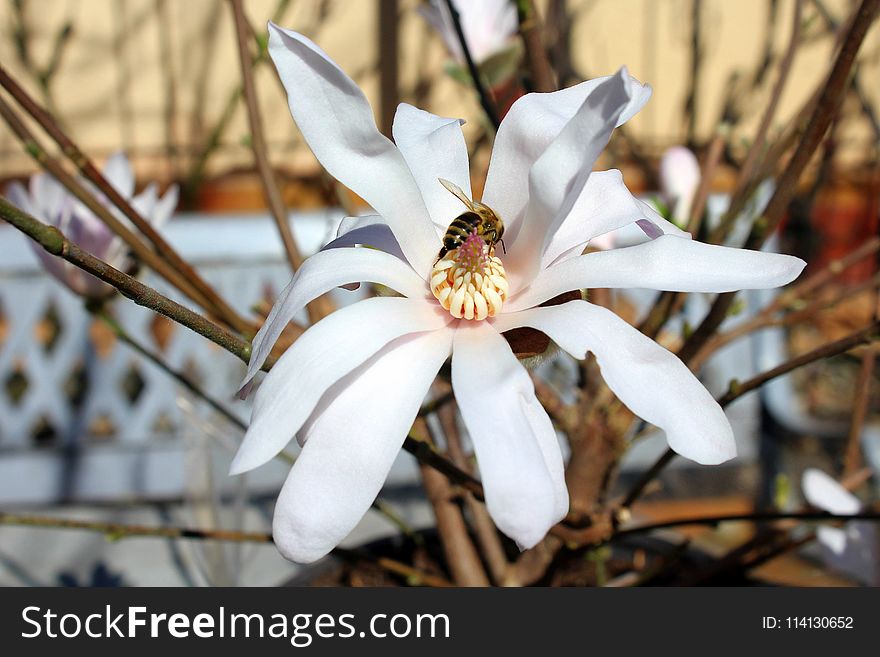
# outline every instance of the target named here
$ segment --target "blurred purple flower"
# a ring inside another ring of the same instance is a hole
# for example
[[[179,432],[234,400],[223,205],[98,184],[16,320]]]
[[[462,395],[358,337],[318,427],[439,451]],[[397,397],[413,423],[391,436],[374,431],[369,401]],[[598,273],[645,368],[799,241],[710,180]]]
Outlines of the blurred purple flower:
[[[44,172],[31,176],[28,189],[19,183],[12,183],[6,193],[12,203],[37,218],[58,228],[73,243],[116,268],[124,271],[130,265],[127,245],[86,207],[51,176]],[[103,172],[106,179],[118,193],[131,202],[132,206],[156,228],[160,228],[172,215],[177,205],[178,191],[176,185],[170,187],[163,197],[159,198],[155,182],[149,185],[139,194],[133,197],[135,186],[134,172],[124,154],[116,153],[107,160]],[[27,240],[48,272],[78,295],[89,297],[104,297],[112,288],[90,274],[62,259],[48,253],[33,241]],[[124,224],[129,221],[97,191],[96,195]]]

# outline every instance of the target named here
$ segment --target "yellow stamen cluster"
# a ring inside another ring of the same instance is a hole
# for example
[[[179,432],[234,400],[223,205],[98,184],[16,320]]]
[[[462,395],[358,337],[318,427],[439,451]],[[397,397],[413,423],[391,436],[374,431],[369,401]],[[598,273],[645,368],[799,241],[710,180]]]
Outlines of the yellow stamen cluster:
[[[442,306],[455,318],[483,320],[499,313],[508,294],[509,289],[503,264],[488,245],[481,244],[481,257],[473,258],[468,249],[456,249],[449,252],[434,265],[431,276],[431,290]]]

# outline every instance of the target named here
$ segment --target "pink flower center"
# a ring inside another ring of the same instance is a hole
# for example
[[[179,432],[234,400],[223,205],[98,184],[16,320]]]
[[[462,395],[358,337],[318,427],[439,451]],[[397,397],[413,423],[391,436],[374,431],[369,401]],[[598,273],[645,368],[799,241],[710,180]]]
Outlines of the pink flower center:
[[[483,238],[479,236],[475,229],[468,236],[458,249],[455,258],[460,268],[472,273],[481,272],[487,267],[489,256],[488,254],[489,250]]]

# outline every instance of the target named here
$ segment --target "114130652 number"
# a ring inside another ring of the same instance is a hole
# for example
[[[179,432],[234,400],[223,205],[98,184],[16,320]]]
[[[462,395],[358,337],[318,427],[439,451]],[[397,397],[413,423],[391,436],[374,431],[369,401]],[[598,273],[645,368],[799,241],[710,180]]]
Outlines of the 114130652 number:
[[[799,616],[797,617],[786,617],[785,622],[788,629],[853,629],[853,618],[848,616]]]

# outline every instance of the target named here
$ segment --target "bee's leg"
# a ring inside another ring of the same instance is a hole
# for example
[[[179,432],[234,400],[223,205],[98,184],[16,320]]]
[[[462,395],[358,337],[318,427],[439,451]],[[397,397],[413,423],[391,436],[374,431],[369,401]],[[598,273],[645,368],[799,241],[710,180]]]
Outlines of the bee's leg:
[[[448,251],[447,247],[443,246],[440,250],[434,264],[436,264],[441,259],[445,256]]]
[[[506,247],[502,238],[497,241],[502,245],[503,254],[507,255],[506,254]]]

